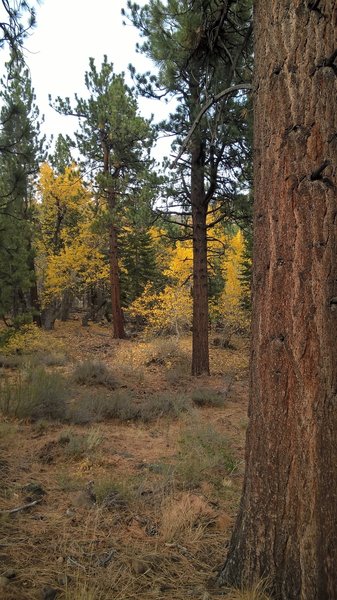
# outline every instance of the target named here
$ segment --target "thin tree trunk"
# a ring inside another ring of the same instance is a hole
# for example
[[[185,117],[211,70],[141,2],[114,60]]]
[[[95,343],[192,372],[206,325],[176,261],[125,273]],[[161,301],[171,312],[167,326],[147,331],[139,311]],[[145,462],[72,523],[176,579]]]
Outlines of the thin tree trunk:
[[[206,226],[207,208],[207,203],[205,199],[204,176],[204,153],[202,143],[197,139],[193,143],[191,170],[191,197],[192,213],[193,235],[193,330],[192,353],[192,375],[209,374],[209,354],[208,331],[209,322],[208,313],[208,284],[207,261],[207,230]]]
[[[33,280],[30,289],[30,301],[33,311],[33,321],[38,327],[42,327],[41,312],[41,307],[39,299],[36,274],[35,263],[32,251],[32,244],[29,239],[29,267],[33,275]]]
[[[60,311],[60,317],[61,321],[65,322],[69,319],[70,311],[71,311],[74,299],[72,292],[66,289],[62,296]]]
[[[220,577],[220,583],[250,583],[261,577],[269,577],[272,593],[280,600],[336,600],[337,596],[337,281],[337,177],[337,90],[336,41],[337,7],[335,0],[302,1],[255,0],[256,99],[255,104],[255,191],[252,355],[251,360],[250,421],[247,436],[245,481],[239,514],[233,534],[227,559]]]
[[[110,224],[109,231],[109,254],[110,276],[111,291],[112,311],[114,338],[120,339],[125,338],[124,321],[123,313],[121,303],[121,294],[118,259],[118,243],[116,227],[112,224]]]
[[[41,314],[41,308],[39,300],[38,293],[37,284],[35,280],[34,281],[31,286],[30,291],[30,299],[31,305],[33,309],[33,321],[38,327],[42,327]]]

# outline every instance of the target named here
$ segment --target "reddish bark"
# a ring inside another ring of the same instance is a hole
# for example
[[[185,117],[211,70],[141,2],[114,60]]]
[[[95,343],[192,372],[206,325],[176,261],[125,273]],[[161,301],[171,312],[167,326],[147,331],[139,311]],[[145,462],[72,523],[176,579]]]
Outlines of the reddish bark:
[[[118,240],[117,229],[114,223],[116,201],[113,187],[108,187],[106,191],[107,198],[106,199],[110,215],[109,236],[109,265],[112,309],[113,331],[113,335],[115,339],[121,339],[125,338],[124,319],[121,301],[121,296],[120,275],[118,257]],[[112,178],[110,171],[110,151],[103,134],[101,137],[104,156],[104,165],[103,172],[105,176]],[[113,180],[109,184],[113,186]]]
[[[246,452],[246,470],[242,500],[227,559],[220,579],[222,583],[250,583],[261,577],[269,577],[272,594],[280,600],[335,600],[337,596],[337,290],[337,111],[336,42],[337,8],[335,0],[323,0],[316,2],[267,0],[255,0],[255,17],[256,96],[255,103],[255,187],[253,307],[250,405]]]

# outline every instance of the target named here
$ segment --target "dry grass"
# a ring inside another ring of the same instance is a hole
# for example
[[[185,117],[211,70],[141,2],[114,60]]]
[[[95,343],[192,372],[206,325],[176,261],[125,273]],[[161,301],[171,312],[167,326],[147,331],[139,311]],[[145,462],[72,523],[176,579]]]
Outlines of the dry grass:
[[[40,367],[35,369],[29,369],[26,373],[20,374],[13,380],[5,380],[2,384],[0,390],[1,395],[0,404],[0,411],[6,415],[11,415],[21,419],[31,419],[35,420],[43,418],[64,420],[66,412],[66,400],[68,393],[66,382],[61,374],[54,372],[51,373]]]
[[[110,331],[95,325],[83,330],[76,323],[58,324],[56,331],[48,335],[49,347],[59,338],[69,354],[70,365],[48,367],[50,372],[68,374],[74,364],[90,359],[104,362],[124,387],[112,391],[103,385],[68,388],[67,404],[91,415],[65,429],[60,423],[40,420],[34,424],[10,416],[0,422],[1,486],[1,510],[9,509],[26,503],[25,486],[32,482],[41,484],[46,493],[37,505],[1,519],[0,562],[17,573],[4,589],[3,600],[38,600],[47,586],[58,591],[59,600],[187,600],[224,599],[224,591],[209,590],[207,581],[215,577],[214,569],[224,561],[224,545],[229,535],[236,503],[223,492],[223,478],[238,490],[241,477],[231,475],[232,466],[242,455],[244,432],[240,426],[246,409],[242,388],[237,388],[235,404],[189,409],[193,387],[221,390],[224,384],[222,374],[196,381],[189,377],[170,385],[166,375],[180,355],[188,356],[190,339],[184,339],[155,348],[159,343],[117,342],[111,340]],[[224,370],[238,374],[238,354],[232,356],[227,350],[219,349]],[[137,409],[139,417],[130,419],[116,416]],[[164,363],[145,364],[156,353],[164,359]],[[89,489],[91,493],[90,502],[81,502]],[[9,376],[15,381],[15,371]]]
[[[271,600],[271,599],[267,592],[268,586],[268,580],[262,579],[252,586],[248,588],[244,587],[238,588],[233,588],[226,590],[226,600]]]
[[[237,462],[230,448],[230,445],[225,435],[217,430],[212,424],[202,421],[196,412],[188,414],[185,427],[182,431],[179,441],[180,449],[179,461],[177,462],[176,471],[178,475],[185,485],[191,487],[198,486],[206,478],[215,483],[220,484],[224,477],[233,474],[236,470],[237,466]]]
[[[202,538],[205,534],[205,529],[214,522],[215,517],[215,513],[202,497],[197,495],[185,492],[178,497],[171,497],[165,498],[162,504],[162,511],[160,527],[160,535],[165,542],[178,542],[189,546],[192,544],[199,543]]]

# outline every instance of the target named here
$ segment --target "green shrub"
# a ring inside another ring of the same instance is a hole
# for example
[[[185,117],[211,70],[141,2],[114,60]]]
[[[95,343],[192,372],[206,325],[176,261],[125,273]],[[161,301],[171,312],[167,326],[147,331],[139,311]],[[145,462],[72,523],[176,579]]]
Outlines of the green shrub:
[[[1,392],[0,409],[5,414],[12,415],[19,418],[28,418],[34,420],[46,418],[47,419],[64,420],[66,412],[66,399],[68,394],[66,381],[60,374],[47,372],[42,368],[37,368],[23,375],[21,373],[14,382],[6,380],[1,387]]]
[[[80,458],[89,454],[91,454],[95,451],[102,441],[102,436],[100,431],[98,428],[94,428],[86,435],[76,434],[71,431],[66,431],[61,434],[59,438],[59,442],[64,448],[65,455],[72,458]]]
[[[131,392],[125,389],[119,389],[107,395],[100,393],[91,394],[81,398],[69,408],[68,415],[68,419],[71,423],[78,424],[83,424],[93,422],[98,422],[110,419],[117,419],[121,421],[135,421],[139,420],[147,423],[155,419],[162,417],[171,417],[176,418],[180,413],[189,409],[191,405],[190,401],[185,396],[164,394],[162,395],[150,396],[140,403],[136,401]]]
[[[65,354],[61,352],[38,352],[35,354],[31,355],[30,359],[31,363],[41,366],[42,365],[51,367],[52,366],[65,366],[67,363],[67,358]]]
[[[98,422],[114,418],[122,420],[133,420],[138,418],[139,410],[133,400],[131,393],[127,390],[121,389],[109,394],[97,393],[93,393],[79,399],[68,411],[68,418],[72,423],[81,424],[92,422]]]
[[[166,416],[176,418],[183,412],[187,411],[190,407],[190,402],[185,396],[168,394],[163,394],[150,397],[143,402],[139,409],[140,411],[140,419],[145,422],[151,421],[154,419]]]
[[[72,378],[75,383],[82,385],[101,385],[114,390],[117,386],[116,378],[109,368],[102,361],[95,361],[87,360],[89,361],[84,361],[76,366],[73,373]]]
[[[231,453],[228,442],[225,436],[215,429],[212,425],[203,423],[194,418],[192,418],[190,423],[185,428],[179,441],[180,449],[180,456],[177,465],[177,472],[185,485],[190,486],[198,485],[202,480],[210,480],[215,481],[223,478],[225,474],[230,474],[236,470],[237,464]]]
[[[192,400],[195,405],[200,407],[205,406],[224,407],[224,399],[221,393],[210,388],[204,387],[193,391],[192,396]]]
[[[5,368],[14,369],[22,366],[23,360],[22,356],[18,355],[0,355],[0,367]]]

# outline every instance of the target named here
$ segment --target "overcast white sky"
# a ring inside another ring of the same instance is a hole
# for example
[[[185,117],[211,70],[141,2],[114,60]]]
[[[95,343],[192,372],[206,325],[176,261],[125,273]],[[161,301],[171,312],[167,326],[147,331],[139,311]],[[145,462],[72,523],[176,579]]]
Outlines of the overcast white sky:
[[[131,25],[123,26],[122,22],[121,9],[126,6],[126,0],[44,0],[37,10],[37,26],[26,43],[26,59],[31,71],[32,82],[36,93],[38,106],[45,117],[44,131],[49,134],[67,133],[71,134],[77,123],[76,119],[58,116],[48,105],[48,95],[66,97],[73,97],[74,92],[85,96],[84,73],[88,68],[90,56],[94,57],[96,64],[100,66],[104,53],[115,66],[115,72],[127,71],[127,67],[130,62],[141,72],[153,69],[153,65],[145,58],[135,52],[135,43],[139,40],[137,32]],[[158,121],[168,115],[169,108],[164,102],[140,100],[141,113],[148,117],[153,111]],[[138,0],[138,4],[144,4],[146,0]],[[166,143],[166,153],[170,146]]]

